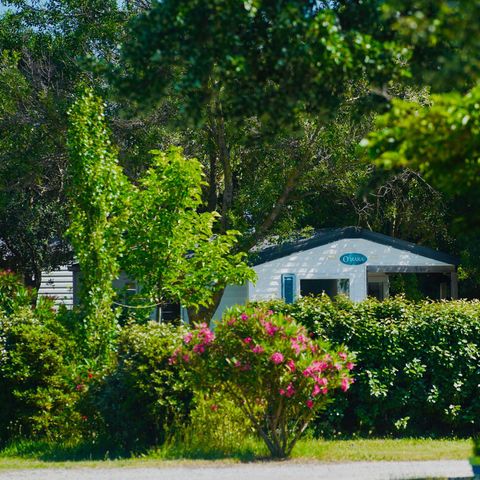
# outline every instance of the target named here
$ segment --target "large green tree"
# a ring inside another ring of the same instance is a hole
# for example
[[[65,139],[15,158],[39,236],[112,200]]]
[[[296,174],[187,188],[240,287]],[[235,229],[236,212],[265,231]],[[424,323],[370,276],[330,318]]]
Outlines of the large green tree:
[[[127,74],[119,70],[120,83],[130,95],[142,100],[161,98],[171,89],[183,95],[182,108],[195,119],[204,121],[213,116],[219,123],[222,119],[241,120],[252,115],[278,123],[279,119],[291,118],[298,111],[318,111],[336,107],[353,81],[365,77],[377,86],[388,80],[398,63],[395,56],[401,54],[393,42],[387,42],[384,35],[377,36],[374,27],[367,30],[349,25],[343,27],[340,21],[340,9],[334,2],[313,0],[255,0],[239,1],[217,0],[197,0],[179,1],[167,0],[154,3],[152,8],[133,19],[122,49],[122,57],[128,67]]]
[[[254,278],[254,273],[244,262],[244,253],[231,253],[239,233],[231,230],[217,236],[212,231],[218,215],[214,212],[201,212],[203,176],[201,164],[195,159],[185,159],[180,149],[171,148],[166,154],[154,150],[151,166],[134,182],[129,181],[119,164],[117,150],[111,145],[110,134],[106,126],[103,103],[93,93],[90,88],[75,103],[70,112],[69,147],[72,173],[69,192],[71,215],[71,225],[68,232],[81,268],[82,304],[85,311],[85,323],[88,342],[96,356],[108,351],[108,341],[114,330],[115,315],[112,309],[114,294],[112,283],[122,270],[140,285],[139,299],[140,304],[132,308],[153,308],[174,300],[191,309],[192,316],[201,306],[210,307],[215,293],[229,284],[241,284]]]
[[[356,224],[437,246],[445,240],[445,208],[441,195],[413,170],[387,175],[360,162],[356,145],[372,126],[372,108],[381,105],[385,109],[392,98],[426,97],[418,72],[427,70],[420,43],[406,31],[406,21],[413,13],[407,2],[339,2],[279,1],[233,2],[214,0],[159,3],[133,20],[121,53],[121,68],[114,71],[120,90],[146,111],[152,106],[174,105],[175,114],[166,121],[172,120],[176,132],[184,131],[174,142],[183,143],[189,138],[187,152],[194,152],[207,167],[209,186],[203,191],[208,208],[220,212],[223,230],[233,225],[244,233],[241,248],[246,250],[266,237],[287,238],[297,229]],[[428,68],[442,63],[437,50],[431,49],[432,57]],[[190,130],[178,126],[191,125]]]
[[[116,80],[123,92],[145,106],[170,96],[175,97],[180,118],[201,128],[209,170],[209,208],[219,210],[223,230],[234,221],[234,209],[243,159],[241,147],[247,143],[261,140],[254,133],[268,127],[293,132],[302,146],[285,166],[268,210],[257,226],[257,240],[266,234],[286,205],[291,192],[313,156],[308,146],[316,141],[323,128],[318,118],[326,119],[351,92],[352,83],[359,82],[366,85],[360,94],[368,96],[374,83],[379,89],[394,71],[402,70],[397,58],[400,53],[384,35],[374,36],[375,28],[368,32],[350,25],[343,29],[340,19],[340,9],[331,2],[305,1],[256,1],[234,2],[218,0],[191,1],[182,2],[170,1],[154,3],[152,8],[134,19],[122,48],[120,67],[114,71]],[[308,129],[309,122],[302,119],[311,116],[319,128]]]
[[[165,150],[171,145],[182,145],[186,157],[197,157],[204,166],[208,185],[202,185],[203,203],[199,210],[216,211],[222,216],[216,230],[241,229],[243,251],[267,236],[288,237],[295,229],[356,224],[438,246],[438,230],[444,231],[445,203],[429,185],[440,186],[414,163],[407,165],[410,171],[387,174],[360,162],[355,146],[371,127],[371,107],[388,109],[392,98],[419,99],[422,106],[429,102],[426,90],[445,91],[454,88],[464,93],[476,82],[478,65],[476,23],[470,21],[478,12],[478,0],[439,0],[287,1],[259,0],[231,2],[226,0],[128,1],[122,11],[114,1],[4,1],[15,9],[0,18],[0,46],[4,56],[2,62],[0,156],[2,160],[0,216],[3,264],[24,272],[31,283],[38,285],[40,270],[62,263],[70,254],[67,245],[60,240],[68,222],[63,208],[64,186],[68,181],[68,161],[65,144],[66,111],[78,80],[98,87],[108,102],[106,113],[125,173],[136,181],[154,162],[149,149]],[[109,82],[83,60],[91,59],[114,66],[114,79],[122,94],[113,91]],[[471,198],[450,196],[451,214],[461,219]],[[132,18],[127,36],[123,25]],[[440,218],[441,229],[431,227]],[[115,46],[122,41],[121,55]]]
[[[110,342],[115,332],[115,314],[111,307],[115,293],[111,282],[120,275],[120,258],[124,251],[123,233],[126,227],[129,214],[128,193],[128,183],[118,163],[116,150],[111,145],[108,131],[105,125],[103,103],[88,89],[75,103],[69,113],[70,126],[68,144],[71,163],[71,178],[69,192],[71,222],[68,233],[82,272],[81,281],[82,306],[84,310],[85,342],[91,356],[101,357],[108,353]]]
[[[152,165],[132,188],[130,194],[130,213],[125,235],[126,250],[121,261],[125,271],[140,284],[140,296],[149,304],[161,305],[167,302],[179,302],[190,309],[191,317],[201,307],[209,306],[216,291],[222,290],[227,284],[242,284],[247,280],[254,280],[254,273],[244,262],[245,253],[230,253],[237,241],[238,232],[229,230],[223,234],[215,235],[213,229],[218,216],[215,212],[199,212],[202,202],[202,186],[204,182],[201,164],[195,159],[186,159],[179,148],[171,148],[165,153],[154,151]]]

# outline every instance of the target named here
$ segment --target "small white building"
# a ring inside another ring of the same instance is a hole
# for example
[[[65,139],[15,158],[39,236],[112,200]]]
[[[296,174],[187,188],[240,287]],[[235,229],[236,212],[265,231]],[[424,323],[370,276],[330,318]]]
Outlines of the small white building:
[[[425,247],[357,227],[345,228],[320,230],[310,238],[260,249],[252,253],[253,267],[257,275],[256,283],[227,287],[213,319],[219,319],[225,309],[234,305],[257,300],[283,299],[290,303],[300,296],[320,294],[324,292],[332,297],[338,294],[344,294],[357,303],[372,295],[381,300],[389,296],[389,275],[399,273],[423,273],[435,278],[433,299],[458,298],[457,271],[458,259],[450,255]],[[60,270],[45,274],[39,294],[57,297],[59,303],[64,303],[69,306],[77,302],[76,293],[79,274],[65,267]],[[116,283],[119,289],[128,285],[129,279],[121,277]]]
[[[283,298],[288,304],[300,296],[320,294],[324,292],[332,297],[338,294],[346,294],[351,300],[359,302],[371,295],[381,300],[389,296],[389,275],[396,273],[414,273],[435,274],[437,292],[432,298],[457,298],[458,294],[456,269],[459,261],[456,257],[425,247],[357,227],[320,230],[310,238],[261,249],[255,254],[253,267],[257,275],[257,281],[248,285],[228,286],[213,319],[219,319],[224,309],[235,304],[243,304],[248,301],[268,300]]]

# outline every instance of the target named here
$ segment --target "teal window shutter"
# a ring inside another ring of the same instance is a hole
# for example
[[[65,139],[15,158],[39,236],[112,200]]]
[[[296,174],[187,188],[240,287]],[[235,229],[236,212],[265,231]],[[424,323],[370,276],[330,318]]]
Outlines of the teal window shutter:
[[[289,304],[293,303],[295,299],[296,279],[296,274],[282,274],[282,298],[285,302],[285,303]]]

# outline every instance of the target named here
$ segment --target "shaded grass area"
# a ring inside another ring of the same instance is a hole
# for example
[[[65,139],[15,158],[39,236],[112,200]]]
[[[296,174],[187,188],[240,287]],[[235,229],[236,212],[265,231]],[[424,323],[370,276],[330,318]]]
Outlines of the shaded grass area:
[[[245,438],[240,445],[226,449],[218,448],[210,445],[171,444],[139,453],[132,454],[116,451],[104,445],[81,443],[54,443],[42,441],[20,441],[9,444],[0,451],[0,469],[7,469],[80,466],[87,467],[154,467],[193,463],[197,464],[213,461],[220,461],[230,463],[258,461],[267,459],[267,451],[261,442],[253,438]],[[292,457],[293,461],[345,462],[356,461],[408,461],[456,459],[465,461],[470,455],[472,443],[468,440],[446,439],[375,439],[325,440],[305,439],[300,441],[294,449]]]

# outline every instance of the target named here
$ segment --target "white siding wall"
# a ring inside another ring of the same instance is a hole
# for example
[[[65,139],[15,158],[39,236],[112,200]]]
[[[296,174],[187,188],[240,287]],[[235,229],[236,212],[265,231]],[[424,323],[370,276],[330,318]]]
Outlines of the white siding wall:
[[[212,320],[220,320],[224,311],[225,310],[235,305],[244,305],[248,300],[248,284],[242,285],[231,285],[227,286],[225,290],[220,303],[215,313],[212,318]]]
[[[367,297],[367,266],[443,266],[447,264],[415,254],[389,246],[379,244],[368,240],[355,238],[357,239],[344,239],[321,246],[289,255],[254,267],[258,277],[256,285],[250,284],[248,298],[252,300],[265,300],[281,297],[281,274],[296,274],[296,290],[298,296],[300,290],[300,279],[334,279],[345,278],[350,280],[350,298],[354,301],[361,301]],[[354,266],[345,265],[340,262],[340,256],[346,253],[363,253],[368,259],[365,264]]]
[[[42,272],[42,276],[41,285],[38,292],[39,296],[43,296],[54,297],[56,305],[65,304],[68,308],[72,308],[73,304],[73,273],[68,266],[61,266],[56,270],[49,272]]]

